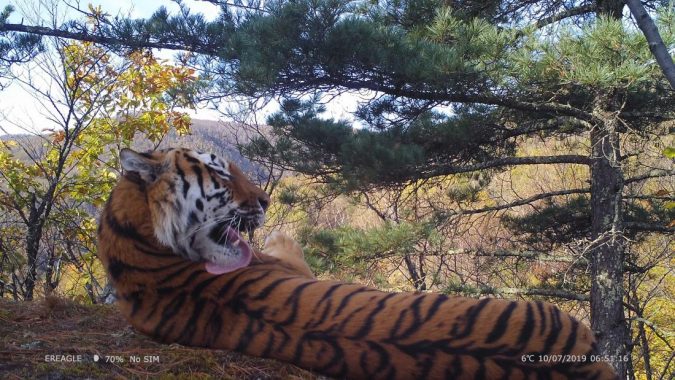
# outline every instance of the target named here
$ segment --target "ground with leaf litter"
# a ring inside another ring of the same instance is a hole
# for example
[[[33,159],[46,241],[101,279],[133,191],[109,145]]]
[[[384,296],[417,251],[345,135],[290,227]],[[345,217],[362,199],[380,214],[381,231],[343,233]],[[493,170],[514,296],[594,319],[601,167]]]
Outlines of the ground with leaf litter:
[[[91,379],[106,378],[215,379],[320,379],[316,376],[291,365],[219,350],[193,349],[177,345],[163,345],[135,332],[112,305],[84,305],[56,298],[47,298],[46,300],[27,302],[17,302],[0,299],[0,379]],[[71,362],[79,356],[80,362]],[[94,362],[95,354],[100,358]]]

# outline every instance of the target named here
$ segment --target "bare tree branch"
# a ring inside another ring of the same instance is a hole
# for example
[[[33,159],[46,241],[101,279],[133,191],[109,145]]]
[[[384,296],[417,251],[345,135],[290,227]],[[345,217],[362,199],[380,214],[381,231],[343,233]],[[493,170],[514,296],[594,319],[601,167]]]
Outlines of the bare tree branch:
[[[626,222],[624,225],[626,229],[634,231],[660,232],[667,233],[675,233],[675,227],[661,224],[641,222]]]
[[[594,12],[597,8],[596,4],[592,3],[568,9],[557,14],[538,20],[535,24],[535,28],[539,29],[545,26],[549,25],[567,18],[584,14]]]

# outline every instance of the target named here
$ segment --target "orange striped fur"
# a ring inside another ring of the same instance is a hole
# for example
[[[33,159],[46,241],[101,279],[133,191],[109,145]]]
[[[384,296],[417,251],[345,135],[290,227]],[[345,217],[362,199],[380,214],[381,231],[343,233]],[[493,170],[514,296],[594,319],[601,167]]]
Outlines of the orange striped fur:
[[[159,241],[155,224],[163,220],[153,208],[172,210],[162,204],[182,196],[180,181],[191,181],[191,186],[199,186],[193,167],[198,166],[205,197],[214,190],[212,180],[231,190],[230,201],[238,206],[257,199],[264,203],[265,196],[230,163],[228,176],[209,176],[207,164],[186,161],[183,150],[170,150],[146,155],[159,168],[153,174],[129,172],[120,179],[102,215],[99,230],[99,255],[118,294],[120,310],[137,330],[162,342],[239,351],[251,355],[279,359],[316,372],[339,378],[372,379],[616,379],[616,375],[606,362],[591,360],[596,353],[593,334],[587,327],[549,303],[454,297],[430,293],[388,293],[364,286],[314,279],[303,259],[300,247],[288,237],[279,233],[269,236],[263,253],[258,252],[248,267],[217,276],[206,271],[204,263],[185,257]],[[542,361],[539,355],[567,355],[572,362]]]

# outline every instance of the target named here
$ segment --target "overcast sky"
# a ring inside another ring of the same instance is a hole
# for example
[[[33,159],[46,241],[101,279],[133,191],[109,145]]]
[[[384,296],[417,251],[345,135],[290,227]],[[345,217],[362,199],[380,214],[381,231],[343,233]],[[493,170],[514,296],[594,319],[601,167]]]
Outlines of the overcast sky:
[[[10,85],[0,92],[0,134],[11,133],[37,132],[41,130],[54,128],[54,124],[48,120],[47,111],[41,103],[35,99],[35,95],[15,80]],[[159,6],[165,6],[171,12],[175,12],[179,9],[175,2],[167,0],[145,0],[141,1],[121,0],[81,0],[80,7],[86,9],[89,2],[95,6],[100,5],[104,12],[115,16],[118,12],[122,14],[130,14],[134,18],[149,17]],[[43,1],[29,0],[0,0],[0,9],[4,9],[7,4],[13,5],[17,9],[8,22],[18,23],[22,20],[27,24],[32,24],[34,20],[34,14],[40,14],[46,20],[50,19],[46,12],[50,9],[45,6]],[[349,112],[356,109],[356,97],[349,95],[345,95],[331,99],[326,116],[337,118],[351,118]],[[218,16],[219,8],[213,4],[203,1],[183,0],[185,4],[194,12],[204,14],[207,19]],[[215,111],[202,108],[194,112],[188,111],[193,117],[203,119],[217,119],[221,117]],[[77,17],[77,12],[68,9],[63,2],[59,2],[58,8],[63,19]],[[259,116],[259,120],[263,120],[275,108],[269,107]],[[162,52],[158,56],[171,60],[173,52]],[[66,0],[71,4],[77,4],[77,0]],[[14,72],[21,72],[22,68],[16,68]]]

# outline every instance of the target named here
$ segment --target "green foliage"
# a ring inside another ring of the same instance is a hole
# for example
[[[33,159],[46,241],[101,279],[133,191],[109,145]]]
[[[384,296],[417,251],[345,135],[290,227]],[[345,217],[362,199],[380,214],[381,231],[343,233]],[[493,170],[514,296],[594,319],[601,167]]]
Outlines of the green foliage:
[[[301,243],[305,248],[306,258],[321,258],[315,264],[314,268],[331,272],[337,270],[346,271],[363,275],[370,265],[387,259],[401,258],[412,253],[422,240],[433,240],[434,229],[423,223],[402,223],[396,224],[388,222],[379,227],[363,229],[346,226],[333,229],[319,229],[307,228],[299,234]]]
[[[675,148],[671,147],[667,147],[669,148],[664,149],[663,153],[665,157],[666,157],[670,159],[675,159]]]
[[[66,45],[61,52],[64,88],[68,98],[63,102],[70,105],[67,119],[73,122],[61,126],[40,140],[41,146],[28,146],[28,141],[3,141],[0,147],[0,209],[6,215],[0,219],[0,229],[7,238],[0,245],[0,254],[23,251],[34,260],[70,263],[55,267],[54,278],[45,279],[58,285],[62,274],[65,291],[76,289],[81,292],[88,278],[83,275],[96,275],[102,280],[103,270],[95,259],[95,237],[96,225],[93,210],[102,206],[116,181],[119,170],[117,151],[123,146],[129,146],[136,135],[141,135],[157,144],[172,127],[180,133],[187,133],[190,123],[190,118],[173,107],[192,107],[192,94],[200,87],[192,69],[161,64],[149,53],[135,52],[127,56],[125,61],[119,61],[101,48],[89,43]],[[25,235],[27,229],[36,224],[41,226],[41,234],[31,238],[50,248],[48,257],[31,257],[25,239],[9,239],[12,234]],[[9,267],[2,267],[2,271],[21,273],[28,268],[20,261],[13,260]],[[24,149],[42,152],[27,159],[18,156]],[[29,262],[27,267],[36,267],[36,262]],[[82,269],[89,268],[89,274]]]
[[[321,108],[314,108],[311,103],[294,100],[288,100],[283,103],[282,110],[270,117],[268,121],[275,135],[274,143],[264,138],[257,138],[244,146],[244,151],[247,155],[259,157],[291,167],[301,172],[323,177],[327,183],[336,183],[348,190],[394,184],[425,177],[439,165],[446,165],[454,163],[468,163],[485,160],[513,151],[515,145],[499,138],[505,133],[496,126],[491,113],[483,108],[463,108],[453,117],[430,112],[419,116],[407,127],[390,127],[384,130],[371,130],[363,129],[354,131],[344,122],[316,117]],[[369,113],[366,117],[381,124],[385,110],[382,108]]]

